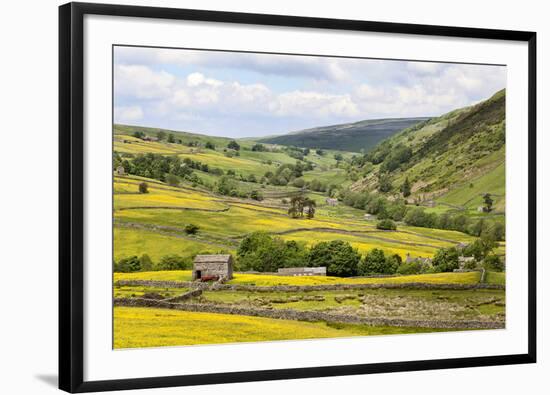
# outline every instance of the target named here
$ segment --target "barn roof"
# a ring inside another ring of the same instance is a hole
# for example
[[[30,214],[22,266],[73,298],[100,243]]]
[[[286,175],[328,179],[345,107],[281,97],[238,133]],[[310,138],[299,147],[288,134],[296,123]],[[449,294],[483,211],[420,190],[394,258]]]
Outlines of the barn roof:
[[[229,262],[231,259],[231,255],[229,254],[216,254],[214,255],[197,255],[194,260],[195,263],[204,263],[208,262],[223,263]]]

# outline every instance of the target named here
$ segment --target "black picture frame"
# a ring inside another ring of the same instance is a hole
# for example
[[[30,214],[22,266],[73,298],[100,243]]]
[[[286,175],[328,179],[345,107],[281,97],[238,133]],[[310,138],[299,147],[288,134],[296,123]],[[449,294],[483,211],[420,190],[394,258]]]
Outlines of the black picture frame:
[[[120,5],[81,3],[69,3],[59,7],[59,388],[70,393],[227,383],[394,372],[532,363],[536,362],[536,38],[536,32],[485,29],[303,17]],[[83,120],[83,47],[84,43],[83,20],[87,14],[179,20],[249,24],[285,27],[298,27],[358,31],[516,41],[528,43],[528,233],[528,353],[522,354],[382,363],[311,367],[303,368],[139,378],[101,381],[84,381],[83,320],[83,297],[84,275],[83,271],[84,199],[83,191],[84,179],[83,155],[84,151]]]

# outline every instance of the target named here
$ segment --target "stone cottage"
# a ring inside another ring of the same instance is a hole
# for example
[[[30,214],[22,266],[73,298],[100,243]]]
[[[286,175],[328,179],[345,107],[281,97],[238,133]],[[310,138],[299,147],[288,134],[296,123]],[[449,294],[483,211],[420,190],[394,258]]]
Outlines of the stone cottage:
[[[332,206],[337,206],[338,204],[338,200],[334,198],[326,198],[326,200],[325,200],[327,205]]]
[[[193,280],[201,279],[206,277],[232,279],[233,275],[233,258],[231,254],[219,254],[215,255],[197,255],[194,260],[193,266],[192,277]]]
[[[126,174],[125,170],[123,166],[119,165],[116,169],[116,174],[119,175],[126,175]]]

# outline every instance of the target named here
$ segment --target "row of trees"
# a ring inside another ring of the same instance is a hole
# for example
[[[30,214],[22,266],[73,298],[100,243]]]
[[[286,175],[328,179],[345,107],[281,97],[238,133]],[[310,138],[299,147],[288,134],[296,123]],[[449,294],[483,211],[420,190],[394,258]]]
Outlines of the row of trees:
[[[184,270],[192,268],[192,259],[189,257],[183,257],[175,254],[163,256],[156,264],[146,253],[140,256],[132,256],[121,259],[117,262],[113,262],[113,266],[114,272],[120,272],[125,273],[145,271],[172,270]]]
[[[377,215],[378,220],[389,219],[396,221],[402,221],[411,226],[460,231],[478,237],[485,235],[490,236],[496,240],[505,240],[505,225],[497,219],[477,218],[472,218],[459,212],[455,213],[446,212],[441,214],[426,211],[423,207],[408,205],[404,199],[398,199],[391,201],[377,194],[371,194],[367,191],[361,192],[354,192],[349,190],[340,193],[340,198],[344,204],[355,208],[364,210],[370,214]]]
[[[224,173],[222,169],[212,167],[205,163],[187,158],[182,159],[177,156],[168,156],[152,153],[138,154],[130,158],[124,157],[115,152],[113,159],[113,164],[115,169],[119,166],[123,167],[126,173],[143,177],[155,179],[162,181],[167,181],[167,177],[170,175],[188,180],[194,182],[201,183],[197,176],[192,178],[193,170],[198,170],[216,175],[223,175]]]
[[[398,254],[386,254],[383,250],[376,248],[369,251],[363,256],[347,242],[340,240],[336,240],[318,243],[309,248],[303,243],[292,241],[285,241],[279,237],[274,237],[264,232],[256,232],[244,237],[237,250],[238,270],[250,270],[262,272],[276,272],[279,267],[309,267],[326,266],[328,275],[344,277],[384,274],[412,274],[432,272],[450,272],[459,268],[459,255],[464,254],[475,254],[476,261],[489,265],[491,270],[503,270],[502,263],[499,257],[491,253],[496,244],[487,240],[480,240],[470,246],[468,251],[460,251],[454,247],[437,250],[431,266],[420,260],[414,260],[405,263]]]

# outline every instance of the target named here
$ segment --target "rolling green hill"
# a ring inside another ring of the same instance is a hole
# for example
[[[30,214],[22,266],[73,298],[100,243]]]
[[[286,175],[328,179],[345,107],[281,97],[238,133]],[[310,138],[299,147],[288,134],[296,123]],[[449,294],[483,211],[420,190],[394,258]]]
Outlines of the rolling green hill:
[[[393,119],[385,119],[367,120],[351,123],[312,128],[283,135],[270,137],[258,140],[267,143],[312,148],[332,149],[355,152],[369,151],[381,141],[404,129],[408,128],[420,122],[427,120],[429,118],[395,118]]]
[[[482,196],[486,193],[490,193],[495,201],[494,206],[497,212],[503,212],[505,203],[505,90],[498,92],[490,98],[473,106],[455,110],[442,116],[425,121],[402,131],[383,141],[370,152],[355,163],[358,171],[365,176],[351,187],[355,190],[380,190],[380,174],[386,174],[391,184],[388,193],[394,195],[398,193],[407,178],[411,186],[411,194],[408,201],[423,202],[435,200],[437,205],[475,212],[478,206],[482,205]]]

